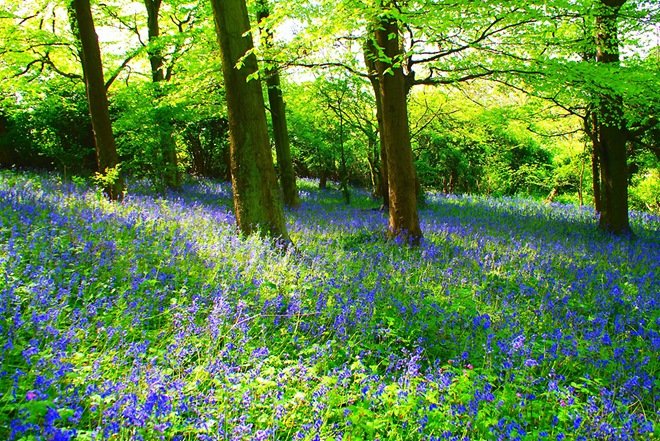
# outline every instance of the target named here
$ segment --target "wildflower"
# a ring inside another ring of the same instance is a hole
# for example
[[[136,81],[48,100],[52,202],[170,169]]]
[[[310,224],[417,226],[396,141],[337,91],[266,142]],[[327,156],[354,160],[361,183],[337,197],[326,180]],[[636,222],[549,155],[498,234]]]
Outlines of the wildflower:
[[[267,357],[270,353],[268,348],[266,347],[261,347],[254,350],[251,355],[252,358],[262,359]]]
[[[538,362],[536,360],[532,359],[526,359],[524,363],[525,366],[527,367],[531,367],[538,366]]]

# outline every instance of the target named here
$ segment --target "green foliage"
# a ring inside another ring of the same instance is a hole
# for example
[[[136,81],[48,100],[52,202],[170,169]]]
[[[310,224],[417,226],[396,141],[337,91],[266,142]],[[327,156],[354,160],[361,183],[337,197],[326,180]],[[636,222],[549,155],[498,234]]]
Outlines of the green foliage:
[[[0,133],[0,162],[5,166],[36,166],[61,170],[65,175],[86,173],[95,167],[94,142],[84,89],[80,85],[68,80],[55,79],[29,91],[4,89],[2,104],[5,130]]]
[[[122,181],[122,164],[120,163],[112,168],[108,168],[102,172],[97,172],[92,178],[92,180],[99,190],[101,192],[106,190],[106,189],[123,188]],[[115,197],[119,199],[123,199],[123,195],[116,195]]]
[[[145,177],[158,187],[165,188],[163,168],[167,165],[163,147],[164,137],[170,135],[173,121],[177,114],[177,109],[169,104],[168,100],[161,97],[160,86],[152,83],[141,83],[129,88],[125,88],[115,95],[112,104],[112,112],[115,116],[113,126],[117,144],[117,150],[123,164],[124,173],[134,176]]]
[[[657,166],[655,169],[649,169],[643,174],[639,174],[634,177],[632,184],[629,190],[630,206],[634,209],[648,211],[655,214],[660,214],[660,170]]]
[[[506,195],[524,194],[534,196],[545,196],[552,186],[552,170],[554,166],[550,146],[542,144],[538,138],[526,128],[525,123],[532,118],[534,107],[530,102],[514,107],[512,100],[503,94],[491,95],[490,99],[500,98],[500,105],[484,108],[464,99],[458,94],[446,95],[438,91],[424,90],[414,96],[410,119],[420,121],[421,127],[417,132],[413,143],[417,159],[418,175],[422,183],[429,188],[438,189],[448,193],[460,193]],[[441,109],[430,121],[423,121],[429,111],[430,102]],[[477,85],[471,90],[477,95],[481,90]]]

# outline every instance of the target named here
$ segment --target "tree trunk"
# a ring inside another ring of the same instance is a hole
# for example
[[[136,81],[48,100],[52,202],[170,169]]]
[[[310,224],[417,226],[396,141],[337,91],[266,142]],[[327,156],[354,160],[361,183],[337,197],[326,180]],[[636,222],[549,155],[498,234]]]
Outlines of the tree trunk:
[[[339,117],[340,121],[339,134],[340,151],[341,173],[341,188],[344,199],[346,205],[350,205],[350,193],[348,183],[348,175],[344,142],[343,115],[341,111],[341,101],[339,104]]]
[[[162,0],[144,0],[147,13],[148,35],[150,47],[148,52],[153,82],[156,90],[156,98],[160,101],[163,97],[163,92],[160,83],[165,82],[164,68],[163,70],[164,58],[162,54],[162,48],[158,47],[158,39],[160,35],[159,22],[159,13]],[[170,188],[177,189],[181,187],[181,178],[178,169],[178,164],[176,152],[176,147],[172,133],[172,127],[167,114],[163,115],[162,112],[158,116],[156,122],[160,136],[160,142],[165,185]]]
[[[600,159],[600,153],[599,155],[600,148],[598,142],[594,142],[592,146],[592,154],[591,158],[592,162],[592,186],[594,198],[594,208],[597,213],[601,213],[602,209],[601,181],[601,176],[599,163]]]
[[[367,160],[369,167],[369,171],[372,190],[372,197],[382,199],[381,188],[381,177],[380,152],[379,143],[377,138],[378,134],[372,130],[370,130],[367,136],[368,142],[368,149]],[[370,123],[369,128],[371,129],[372,125]]]
[[[382,204],[384,209],[389,208],[389,194],[387,162],[387,153],[385,147],[384,137],[383,118],[382,101],[381,97],[380,84],[376,62],[378,58],[378,52],[373,39],[368,38],[365,44],[364,51],[364,60],[368,71],[369,77],[374,93],[376,105],[376,114],[378,125],[381,163],[379,184],[380,182],[379,194],[382,198]]]
[[[270,109],[279,175],[285,206],[296,209],[300,204],[299,197],[290,149],[290,143],[287,125],[285,104],[282,93],[279,73],[276,69],[266,68],[265,70],[268,98]],[[257,18],[260,23],[269,16],[269,11],[267,0],[258,0],[257,11]],[[266,47],[272,47],[272,32],[268,29],[261,29],[261,38]]]
[[[578,195],[579,205],[581,208],[584,204],[584,195],[583,197],[584,189],[584,174],[586,159],[585,155],[581,155],[581,160],[579,177],[578,182]]]
[[[416,179],[410,137],[407,110],[407,91],[405,77],[400,63],[402,54],[399,44],[399,29],[397,21],[392,17],[384,15],[375,31],[376,42],[383,51],[376,63],[378,74],[381,103],[383,132],[382,139],[386,154],[389,195],[389,237],[398,237],[412,244],[419,244],[422,236],[418,217]]]
[[[591,142],[591,160],[592,182],[592,187],[594,198],[594,208],[597,213],[600,213],[602,208],[601,185],[601,176],[599,164],[600,159],[600,148],[598,121],[598,117],[594,110],[589,110],[587,114],[583,119],[584,130]]]
[[[212,0],[212,4],[218,39],[220,44],[229,122],[231,172],[235,213],[239,230],[246,235],[255,232],[272,237],[288,246],[290,241],[286,228],[284,215],[271,154],[261,83],[257,80],[248,80],[248,76],[258,74],[257,59],[253,53],[246,55],[253,47],[247,10],[245,0]]]
[[[631,233],[628,214],[628,194],[626,146],[626,135],[622,99],[614,93],[606,93],[599,96],[598,117],[598,136],[600,144],[600,171],[603,183],[602,206],[599,223],[600,228],[608,232],[619,235]],[[600,8],[596,17],[596,62],[607,64],[619,64],[619,51],[617,33],[617,17],[619,8],[624,4],[626,0],[601,0]]]
[[[110,200],[118,200],[122,198],[124,189],[122,180],[118,177],[113,179],[107,175],[118,166],[118,157],[110,119],[108,102],[104,79],[100,50],[92,16],[89,0],[73,0],[73,7],[81,49],[81,55],[85,80],[88,103],[94,136],[96,151],[98,172],[106,177],[104,192]]]

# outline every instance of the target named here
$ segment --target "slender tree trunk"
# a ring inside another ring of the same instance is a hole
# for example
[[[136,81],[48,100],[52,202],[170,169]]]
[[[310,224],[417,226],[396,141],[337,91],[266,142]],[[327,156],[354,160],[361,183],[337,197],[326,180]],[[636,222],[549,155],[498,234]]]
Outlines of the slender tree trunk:
[[[379,163],[380,161],[380,150],[379,143],[377,138],[378,134],[371,129],[373,125],[369,124],[369,132],[367,133],[368,145],[367,161],[369,166],[369,171],[372,190],[372,196],[375,198],[382,198],[381,189],[381,167]]]
[[[417,208],[417,194],[416,181],[410,137],[407,110],[407,93],[406,80],[400,63],[401,51],[399,44],[399,27],[395,18],[384,15],[375,31],[375,40],[384,53],[376,62],[379,80],[383,127],[382,140],[386,150],[389,193],[389,236],[399,237],[412,244],[419,244],[422,237]]]
[[[378,125],[381,164],[380,171],[380,182],[379,194],[382,198],[382,204],[384,209],[388,209],[389,205],[389,189],[388,182],[387,153],[385,147],[384,137],[383,118],[382,101],[381,97],[380,84],[376,62],[378,58],[378,52],[373,39],[368,38],[365,44],[364,51],[364,60],[368,71],[369,77],[374,93],[376,105],[376,114]]]
[[[256,232],[270,236],[288,245],[290,241],[286,228],[284,215],[271,154],[261,83],[256,80],[247,81],[249,76],[258,73],[257,59],[253,53],[246,55],[253,47],[247,9],[245,0],[212,0],[217,35],[220,44],[229,122],[231,168],[234,206],[238,227],[245,234]]]
[[[584,174],[586,159],[584,153],[581,157],[580,170],[578,184],[578,193],[579,205],[581,208],[584,204],[584,195],[583,197],[584,189]]]
[[[299,195],[296,183],[296,178],[290,150],[290,142],[287,124],[285,103],[283,97],[278,69],[265,68],[267,90],[273,128],[273,133],[280,181],[285,205],[293,209],[300,205]],[[258,0],[257,9],[257,18],[260,23],[270,15],[267,0]],[[272,46],[272,32],[268,29],[261,29],[261,38],[266,47]]]
[[[601,181],[601,176],[599,163],[600,161],[600,150],[599,143],[597,142],[592,145],[592,153],[591,157],[592,165],[592,186],[594,198],[594,208],[597,213],[601,213],[602,209]]]
[[[342,193],[344,198],[345,204],[350,205],[350,193],[348,185],[348,176],[346,158],[344,142],[344,133],[343,114],[341,111],[341,100],[339,106],[339,115],[340,125],[339,129],[340,131],[339,135],[340,149],[341,173],[341,185]]]
[[[599,224],[600,228],[611,233],[619,235],[631,233],[628,214],[628,179],[626,151],[626,135],[622,99],[613,93],[605,94],[599,96],[598,117],[598,136],[600,144],[600,171],[603,182],[603,197]],[[609,64],[619,64],[619,51],[617,33],[617,17],[619,8],[624,4],[626,0],[601,0],[598,14],[596,18],[596,59],[598,63]]]
[[[592,181],[592,187],[594,198],[594,208],[597,213],[600,213],[602,208],[601,183],[601,176],[599,163],[600,159],[600,144],[599,137],[598,118],[595,112],[589,111],[584,120],[584,129],[591,142],[591,159]]]
[[[73,0],[73,7],[81,49],[81,55],[86,86],[86,90],[95,143],[98,170],[103,176],[118,166],[118,157],[110,119],[108,102],[104,79],[100,50],[92,16],[89,0]],[[118,178],[111,182],[107,182],[104,189],[105,193],[110,200],[117,200],[122,198],[124,189],[122,180]]]
[[[159,11],[163,0],[144,0],[147,13],[148,35],[150,47],[148,52],[153,82],[156,90],[156,98],[160,101],[163,97],[163,93],[161,83],[165,81],[164,68],[164,58],[162,54],[162,48],[158,47],[158,38],[160,37],[159,20]],[[165,185],[170,188],[177,189],[181,187],[181,178],[178,169],[178,164],[176,152],[176,147],[173,136],[171,123],[169,121],[169,115],[165,115],[159,114],[156,123],[159,128],[161,152],[163,160]]]

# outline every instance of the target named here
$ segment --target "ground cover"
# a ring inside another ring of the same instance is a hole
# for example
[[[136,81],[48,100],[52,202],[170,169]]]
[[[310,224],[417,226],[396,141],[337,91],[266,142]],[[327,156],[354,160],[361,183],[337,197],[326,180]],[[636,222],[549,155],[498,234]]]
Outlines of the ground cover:
[[[418,249],[384,241],[385,217],[365,195],[356,191],[350,208],[342,204],[339,191],[317,191],[311,182],[302,181],[302,207],[286,214],[296,252],[281,253],[254,237],[237,237],[228,185],[201,180],[188,182],[180,193],[159,195],[133,183],[123,204],[110,204],[84,184],[62,183],[58,176],[1,171],[0,176],[0,439],[73,439],[278,440],[649,439],[659,436],[658,418],[660,327],[660,218],[634,212],[635,241],[599,234],[592,209],[520,200],[431,194],[420,213],[425,239]]]

